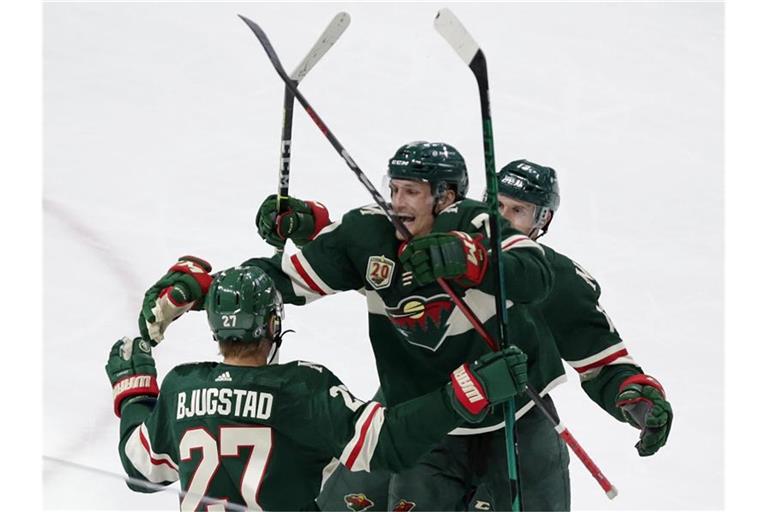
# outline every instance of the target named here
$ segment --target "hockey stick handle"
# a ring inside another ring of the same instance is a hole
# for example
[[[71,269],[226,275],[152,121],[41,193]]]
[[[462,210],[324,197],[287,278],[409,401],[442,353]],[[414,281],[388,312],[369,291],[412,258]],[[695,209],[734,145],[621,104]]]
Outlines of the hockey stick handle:
[[[607,479],[599,468],[576,439],[570,432],[549,410],[546,404],[542,399],[537,390],[528,384],[525,389],[525,393],[544,414],[552,425],[557,433],[577,456],[586,468],[599,484],[609,499],[613,499],[618,493],[616,487]]]
[[[282,134],[281,132],[280,165],[277,201],[277,210],[281,212],[281,200],[287,197],[289,193],[290,167],[292,135],[292,128],[294,101],[294,96],[292,90],[286,86],[284,92],[283,115]]]

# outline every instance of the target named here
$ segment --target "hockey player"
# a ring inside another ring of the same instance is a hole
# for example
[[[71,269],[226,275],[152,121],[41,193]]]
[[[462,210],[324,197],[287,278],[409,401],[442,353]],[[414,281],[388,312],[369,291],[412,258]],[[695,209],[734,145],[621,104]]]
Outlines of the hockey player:
[[[542,246],[555,274],[554,287],[547,299],[538,306],[553,334],[562,358],[579,373],[582,386],[591,399],[612,416],[641,430],[640,439],[636,446],[639,456],[652,456],[666,443],[673,417],[671,406],[666,399],[664,389],[656,379],[645,374],[630,355],[614,325],[599,302],[601,291],[600,285],[582,266],[547,246]],[[500,212],[516,228],[536,241],[546,233],[560,202],[559,189],[555,170],[526,160],[515,160],[504,166],[498,174]]]
[[[662,387],[655,378],[645,375],[630,355],[620,336],[599,302],[601,290],[596,280],[581,266],[547,246],[542,245],[555,273],[553,290],[543,302],[533,307],[533,318],[541,318],[552,332],[561,357],[579,373],[582,387],[593,401],[619,421],[627,422],[642,431],[636,447],[640,456],[652,455],[665,444],[671,427],[673,414]],[[536,416],[528,414],[517,422],[520,472],[524,508],[531,510],[570,510],[570,492],[567,449],[562,440],[555,436],[546,437],[543,429],[532,428]],[[545,234],[559,205],[559,189],[555,170],[524,160],[516,160],[504,166],[498,174],[500,212],[515,228],[536,240]],[[386,484],[386,475],[375,473],[371,475],[349,473],[340,467],[317,502],[329,510],[336,509],[350,496],[364,495],[376,496]],[[537,451],[531,451],[529,444],[539,445]]]
[[[257,221],[261,234],[277,245],[289,237],[303,248],[294,255],[284,254],[281,259],[254,258],[244,264],[261,266],[272,276],[287,302],[300,305],[343,290],[364,290],[369,310],[369,335],[375,355],[380,382],[387,405],[396,405],[433,389],[455,365],[474,360],[490,350],[436,282],[436,278],[446,278],[493,333],[495,326],[494,281],[487,269],[488,210],[484,203],[466,199],[468,181],[463,157],[449,144],[420,142],[402,146],[389,161],[388,171],[393,209],[414,236],[409,242],[403,241],[381,209],[374,205],[352,210],[338,222],[327,225],[328,212],[316,203],[291,200],[288,211],[275,211],[275,200],[268,200],[261,206]],[[503,423],[499,410],[483,423],[458,427],[410,471],[395,476],[390,487],[390,508],[456,510],[479,507],[501,510],[510,508]],[[522,305],[542,300],[551,288],[551,271],[540,246],[505,223],[501,235],[508,298],[517,305],[510,309],[512,338],[528,356],[528,380],[545,393],[552,389],[562,371],[555,345],[540,341]],[[206,291],[195,282],[211,268],[198,262],[182,261],[146,293],[139,326],[157,342],[170,322],[198,303]],[[519,418],[533,407],[531,401],[519,400],[517,414]],[[549,425],[538,422],[533,429],[557,436]]]
[[[158,391],[150,344],[142,338],[118,340],[112,348],[106,368],[113,389],[115,414],[121,418],[119,453],[133,491],[150,492],[159,488],[142,485],[142,481],[164,486],[180,479],[183,492],[180,510],[294,510],[315,509],[314,501],[322,481],[339,462],[356,472],[376,468],[397,470],[414,463],[429,448],[462,422],[482,422],[491,406],[519,394],[526,382],[526,355],[516,348],[481,356],[476,362],[462,365],[451,374],[451,381],[423,395],[387,408],[376,402],[365,403],[354,398],[334,374],[323,366],[301,361],[279,365],[267,365],[268,358],[281,342],[282,301],[271,279],[258,267],[239,267],[219,273],[210,285],[205,304],[210,328],[224,358],[222,363],[207,362],[181,365],[171,370]]]

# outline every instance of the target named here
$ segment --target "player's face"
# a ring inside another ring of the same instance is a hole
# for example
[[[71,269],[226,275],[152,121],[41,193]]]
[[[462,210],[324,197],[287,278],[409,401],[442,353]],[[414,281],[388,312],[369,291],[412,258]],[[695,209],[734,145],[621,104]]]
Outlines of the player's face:
[[[426,182],[396,179],[391,179],[389,185],[393,210],[413,236],[428,234],[431,230],[434,223],[434,217],[433,213],[434,201],[431,191],[430,184]],[[397,239],[404,240],[401,235],[397,232]]]
[[[527,235],[530,235],[535,223],[536,206],[534,204],[516,199],[500,194],[498,195],[500,214],[507,219],[514,228]]]

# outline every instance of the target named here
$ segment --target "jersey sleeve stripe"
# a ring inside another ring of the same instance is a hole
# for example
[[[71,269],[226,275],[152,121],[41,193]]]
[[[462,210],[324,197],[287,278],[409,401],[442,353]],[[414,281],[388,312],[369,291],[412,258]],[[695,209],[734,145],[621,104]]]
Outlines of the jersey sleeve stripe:
[[[152,448],[146,429],[146,425],[142,424],[133,431],[126,443],[124,450],[126,456],[136,470],[145,478],[152,483],[173,482],[179,480],[178,466],[169,455],[156,453]]]
[[[333,290],[324,283],[317,275],[303,256],[299,253],[290,256],[290,264],[283,264],[283,269],[296,285],[297,284],[311,295],[316,295],[323,296],[334,292]],[[298,294],[306,296],[309,294],[305,292]]]
[[[384,420],[384,409],[380,403],[376,402],[371,402],[366,407],[361,415],[358,419],[355,426],[355,433],[352,438],[343,450],[340,460],[347,468],[353,471],[369,471],[371,459],[375,450]]]
[[[627,364],[634,364],[634,360],[629,356],[628,352],[623,343],[619,343],[607,348],[600,352],[589,357],[575,361],[566,361],[579,373],[583,373],[613,363],[621,358],[632,362]]]
[[[532,248],[538,249],[543,255],[544,251],[540,245],[524,235],[514,235],[502,241],[501,246],[503,252],[507,251],[511,249]]]

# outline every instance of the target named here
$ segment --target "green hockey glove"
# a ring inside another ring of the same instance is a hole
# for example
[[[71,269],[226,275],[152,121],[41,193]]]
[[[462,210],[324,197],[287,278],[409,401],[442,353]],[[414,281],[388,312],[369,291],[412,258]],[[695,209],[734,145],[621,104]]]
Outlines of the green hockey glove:
[[[156,379],[157,374],[149,343],[140,337],[134,338],[123,337],[112,346],[105,369],[113,389],[114,411],[117,416],[121,417],[121,405],[125,399],[138,396],[157,397],[159,390]]]
[[[277,195],[269,195],[260,206],[255,220],[259,235],[268,243],[276,247],[283,247],[287,239],[291,239],[297,246],[301,247],[310,241],[325,227],[330,223],[328,211],[321,203],[310,201],[304,201],[290,197],[284,197],[280,199],[280,210],[278,212]]]
[[[452,406],[467,422],[476,423],[482,421],[488,413],[489,406],[505,402],[521,392],[527,384],[527,355],[514,345],[500,351],[486,354],[471,364],[464,364],[455,370],[451,375],[451,382],[446,385]]]
[[[156,346],[164,337],[164,333],[169,324],[183,314],[192,309],[198,310],[202,308],[204,298],[212,281],[210,264],[204,260],[193,256],[182,256],[157,283],[145,293],[138,322],[141,336]]]
[[[482,238],[479,234],[474,238],[467,233],[456,231],[445,233],[436,233],[415,237],[401,246],[399,258],[406,271],[412,272],[414,278],[419,285],[427,284],[435,281],[439,278],[448,278],[457,281],[461,286],[470,287],[478,285],[482,280],[488,265],[487,251],[481,242]]]
[[[625,379],[619,387],[619,392],[616,398],[616,405],[620,410],[628,423],[641,430],[639,442],[635,446],[640,456],[648,456],[652,455],[665,445],[670,431],[673,417],[671,405],[666,399],[664,390],[660,383],[653,378],[643,374],[638,374]]]

